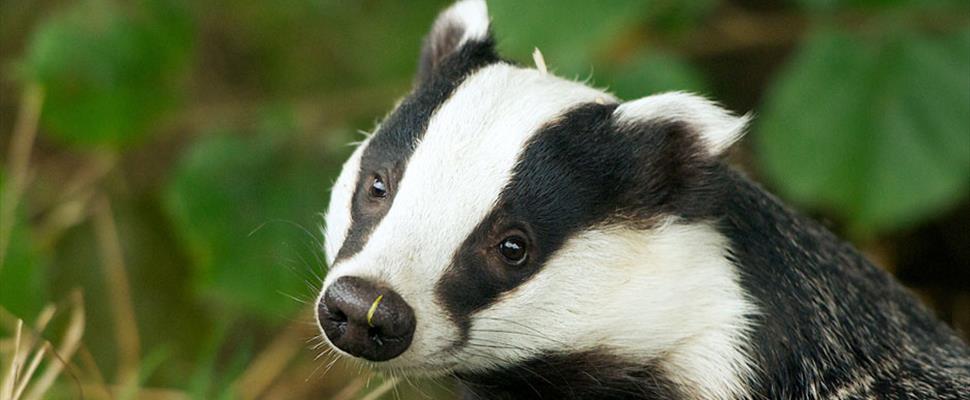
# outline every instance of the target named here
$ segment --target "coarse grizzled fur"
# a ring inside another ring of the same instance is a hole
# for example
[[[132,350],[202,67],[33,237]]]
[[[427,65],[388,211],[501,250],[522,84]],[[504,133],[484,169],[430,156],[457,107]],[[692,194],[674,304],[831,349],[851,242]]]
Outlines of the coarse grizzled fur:
[[[697,96],[673,92],[622,103],[610,94],[506,61],[496,54],[484,1],[462,0],[441,14],[427,37],[414,89],[355,151],[336,182],[327,215],[326,254],[331,267],[318,303],[322,338],[340,354],[357,357],[374,369],[423,376],[452,376],[468,399],[970,399],[970,348],[892,277],[819,224],[796,213],[721,160],[722,153],[742,135],[746,121]],[[521,265],[501,260],[495,245],[510,237],[522,238],[527,256]],[[374,337],[344,338],[350,313],[369,309],[365,319]],[[405,350],[389,353],[380,349],[389,339]],[[381,305],[385,293],[396,305]]]

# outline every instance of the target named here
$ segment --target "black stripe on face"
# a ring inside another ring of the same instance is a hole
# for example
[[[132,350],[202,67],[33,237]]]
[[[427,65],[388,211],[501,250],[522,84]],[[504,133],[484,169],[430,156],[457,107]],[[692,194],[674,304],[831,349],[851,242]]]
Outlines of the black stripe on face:
[[[372,231],[389,210],[393,201],[398,183],[403,175],[407,162],[427,128],[429,121],[436,110],[448,99],[465,78],[480,68],[501,61],[494,51],[493,39],[489,38],[483,41],[468,42],[458,51],[449,55],[438,64],[429,78],[421,81],[419,85],[381,125],[362,154],[356,188],[352,198],[351,213],[351,225],[334,262],[353,256],[362,249]],[[387,187],[387,197],[375,200],[368,195],[374,176],[380,176]]]
[[[705,159],[697,137],[686,129],[686,124],[671,122],[620,124],[611,118],[617,105],[586,104],[570,111],[535,134],[524,150],[512,172],[512,178],[500,196],[496,206],[463,243],[436,288],[436,296],[463,333],[462,343],[467,337],[471,315],[495,302],[502,294],[515,289],[537,273],[546,261],[572,236],[591,227],[608,224],[623,224],[646,229],[662,215],[677,215],[689,219],[710,215],[712,202],[706,194],[718,192],[705,173],[717,161]],[[529,239],[527,263],[520,266],[509,266],[495,250],[509,232],[522,232]]]

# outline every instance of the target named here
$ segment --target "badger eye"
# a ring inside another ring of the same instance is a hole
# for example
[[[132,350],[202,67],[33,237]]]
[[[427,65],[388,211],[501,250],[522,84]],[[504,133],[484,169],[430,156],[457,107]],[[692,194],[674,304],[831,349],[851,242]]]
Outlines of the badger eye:
[[[506,262],[511,265],[520,265],[524,263],[527,257],[527,244],[525,239],[521,236],[513,235],[505,238],[498,244],[498,250]]]
[[[379,175],[375,175],[372,180],[371,185],[369,191],[370,196],[376,198],[385,198],[387,195],[387,189],[385,184],[383,180]]]

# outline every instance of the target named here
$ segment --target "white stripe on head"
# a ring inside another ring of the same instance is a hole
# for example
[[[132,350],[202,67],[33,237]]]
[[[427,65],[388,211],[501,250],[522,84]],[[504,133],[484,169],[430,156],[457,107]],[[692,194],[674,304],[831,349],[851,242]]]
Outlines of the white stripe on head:
[[[485,67],[468,77],[431,118],[426,131],[408,162],[389,211],[374,229],[361,251],[340,263],[327,277],[324,288],[340,276],[356,276],[384,282],[394,289],[414,308],[418,324],[411,346],[401,356],[385,363],[389,366],[415,366],[437,361],[441,349],[458,339],[457,329],[434,299],[434,285],[452,262],[452,258],[465,239],[488,213],[509,181],[517,158],[527,142],[541,127],[576,105],[593,102],[598,98],[613,99],[609,94],[552,75],[500,63]]]
[[[642,230],[619,226],[598,228],[583,232],[568,241],[535,276],[472,318],[468,353],[460,355],[467,361],[466,368],[483,370],[511,365],[543,354],[563,352],[604,351],[619,358],[640,362],[663,358],[662,366],[672,379],[695,391],[696,398],[729,399],[742,394],[751,366],[744,349],[751,316],[757,311],[741,289],[736,267],[727,260],[726,239],[707,223],[686,224],[670,222],[657,228]],[[474,349],[475,342],[509,344],[503,348]],[[488,353],[487,359],[475,354]]]
[[[351,204],[356,187],[362,154],[372,138],[368,138],[358,145],[348,160],[343,164],[341,173],[332,188],[329,206],[325,218],[324,241],[326,262],[328,266],[332,266],[338,252],[346,238],[347,234],[352,222],[351,211]]]

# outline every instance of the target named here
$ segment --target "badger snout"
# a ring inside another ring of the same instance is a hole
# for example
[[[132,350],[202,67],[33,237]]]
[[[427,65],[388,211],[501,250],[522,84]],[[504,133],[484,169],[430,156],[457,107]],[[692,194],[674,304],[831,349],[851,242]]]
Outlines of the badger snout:
[[[318,305],[318,321],[323,331],[333,345],[351,355],[373,361],[384,361],[392,359],[405,351],[411,343],[416,324],[413,310],[403,298],[390,288],[377,285],[362,278],[347,276],[335,280],[324,293]]]

